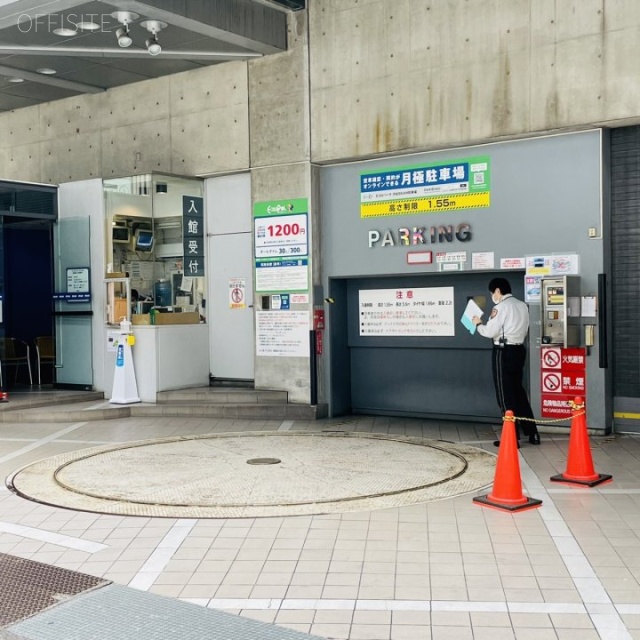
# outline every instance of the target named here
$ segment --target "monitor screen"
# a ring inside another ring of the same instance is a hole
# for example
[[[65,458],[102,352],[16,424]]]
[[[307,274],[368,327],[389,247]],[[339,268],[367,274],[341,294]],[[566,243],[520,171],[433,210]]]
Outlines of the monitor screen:
[[[114,243],[129,243],[130,239],[130,229],[125,226],[113,226],[112,231],[112,239]]]
[[[153,233],[151,230],[139,229],[136,231],[135,242],[135,249],[142,251],[151,251],[153,244]]]

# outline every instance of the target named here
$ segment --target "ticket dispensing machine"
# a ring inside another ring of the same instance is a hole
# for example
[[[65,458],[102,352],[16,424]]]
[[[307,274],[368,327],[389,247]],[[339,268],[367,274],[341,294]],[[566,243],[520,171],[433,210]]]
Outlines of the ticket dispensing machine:
[[[555,276],[543,278],[541,282],[541,305],[542,319],[541,344],[546,345],[559,345],[565,347],[576,347],[580,345],[580,297],[579,276]]]

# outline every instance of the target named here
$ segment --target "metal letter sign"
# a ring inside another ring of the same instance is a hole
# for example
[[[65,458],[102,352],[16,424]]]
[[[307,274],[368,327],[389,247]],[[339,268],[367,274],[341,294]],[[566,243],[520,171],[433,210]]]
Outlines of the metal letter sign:
[[[196,277],[205,275],[204,213],[203,198],[191,196],[183,196],[183,244],[184,266],[184,276]]]

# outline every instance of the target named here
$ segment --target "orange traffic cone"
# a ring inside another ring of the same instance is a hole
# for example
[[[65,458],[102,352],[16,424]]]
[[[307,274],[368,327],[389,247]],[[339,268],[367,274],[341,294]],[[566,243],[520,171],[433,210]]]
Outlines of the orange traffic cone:
[[[9,400],[9,393],[3,390],[1,391],[0,392],[0,403],[8,402]]]
[[[551,481],[560,482],[582,486],[592,487],[612,480],[612,475],[595,473],[587,430],[585,405],[582,398],[576,396],[572,409],[572,418],[566,469],[564,473],[550,477]]]
[[[529,498],[523,495],[522,490],[514,415],[512,411],[507,411],[503,421],[503,427],[501,435],[493,487],[492,492],[484,496],[473,497],[473,501],[483,506],[514,512],[538,507],[542,504],[541,500]]]

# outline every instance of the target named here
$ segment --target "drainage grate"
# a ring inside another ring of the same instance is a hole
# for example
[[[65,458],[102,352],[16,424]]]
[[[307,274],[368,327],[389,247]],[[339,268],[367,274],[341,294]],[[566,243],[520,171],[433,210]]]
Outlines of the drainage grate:
[[[0,627],[22,620],[80,593],[110,583],[103,579],[25,559],[0,553],[0,603]]]
[[[255,458],[247,460],[247,464],[254,465],[272,465],[277,464],[281,462],[281,460],[276,458]]]

